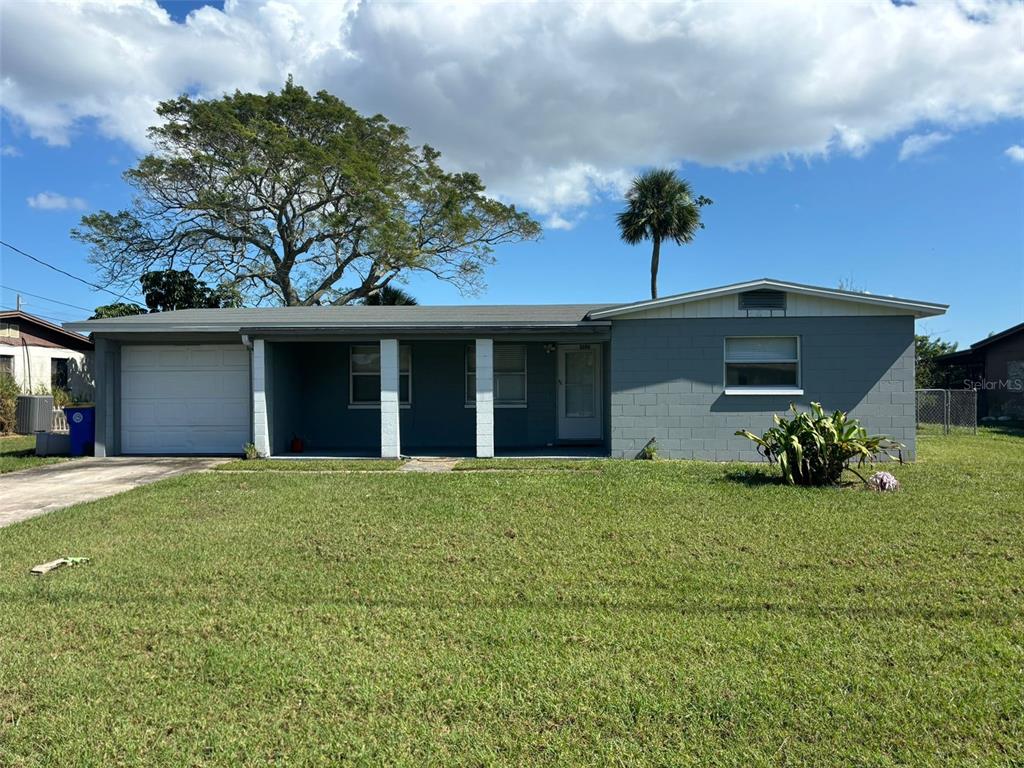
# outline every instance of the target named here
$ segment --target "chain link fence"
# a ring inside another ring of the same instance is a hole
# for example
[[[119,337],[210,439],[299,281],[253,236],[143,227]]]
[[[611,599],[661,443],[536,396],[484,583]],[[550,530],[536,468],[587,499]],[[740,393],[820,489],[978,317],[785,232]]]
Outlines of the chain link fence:
[[[956,390],[946,389],[916,389],[915,393],[916,397],[916,420],[918,428],[948,434],[953,431],[962,431],[967,430],[977,434],[977,391],[973,389]]]

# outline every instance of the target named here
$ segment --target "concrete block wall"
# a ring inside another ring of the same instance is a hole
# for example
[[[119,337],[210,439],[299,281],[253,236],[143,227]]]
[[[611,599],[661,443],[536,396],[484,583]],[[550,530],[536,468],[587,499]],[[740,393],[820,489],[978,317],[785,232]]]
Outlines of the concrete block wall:
[[[871,433],[885,434],[905,445],[904,458],[913,459],[915,449],[914,360],[914,319],[910,316],[839,317],[620,319],[613,321],[611,347],[611,456],[631,459],[651,437],[657,440],[660,456],[725,461],[760,461],[753,443],[733,434],[740,428],[759,434],[772,425],[772,414],[786,412],[791,401],[805,407],[816,400],[827,409],[851,411]],[[801,396],[724,395],[724,337],[743,336],[798,335],[801,343]]]

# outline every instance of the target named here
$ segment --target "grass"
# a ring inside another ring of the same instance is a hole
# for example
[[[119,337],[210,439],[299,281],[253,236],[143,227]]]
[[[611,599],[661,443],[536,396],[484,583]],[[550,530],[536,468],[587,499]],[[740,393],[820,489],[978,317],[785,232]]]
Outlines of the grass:
[[[355,471],[386,471],[399,469],[405,462],[395,459],[253,459],[232,461],[216,466],[217,470],[226,471],[267,472],[322,472]]]
[[[13,436],[0,436],[0,474],[12,472],[67,460],[67,457],[39,457],[35,455],[35,445],[36,439],[34,435],[23,436],[17,435]]]
[[[611,461],[607,459],[564,459],[522,458],[502,458],[480,459],[471,458],[459,461],[452,469],[455,471],[494,470],[507,470],[511,471],[536,470],[595,471],[605,469]]]
[[[1024,504],[1024,439],[983,430],[979,436],[923,437],[918,464],[892,467],[905,487],[899,494],[785,487],[750,467],[692,462],[604,462],[599,471],[418,474],[194,474],[45,516],[0,531],[0,765],[253,765],[257,764],[818,766],[1019,765],[1024,761]],[[33,579],[29,566],[64,554],[90,556],[91,564]]]

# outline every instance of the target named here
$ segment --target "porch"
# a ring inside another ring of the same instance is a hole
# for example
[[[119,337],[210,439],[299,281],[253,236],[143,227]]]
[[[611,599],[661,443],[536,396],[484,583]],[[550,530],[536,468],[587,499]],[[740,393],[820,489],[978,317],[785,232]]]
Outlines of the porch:
[[[591,457],[609,454],[609,399],[607,341],[582,342],[577,338],[547,340],[478,338],[434,339],[413,338],[321,340],[253,339],[253,437],[259,453],[274,457],[523,456]],[[293,451],[293,440],[301,441],[301,451]]]

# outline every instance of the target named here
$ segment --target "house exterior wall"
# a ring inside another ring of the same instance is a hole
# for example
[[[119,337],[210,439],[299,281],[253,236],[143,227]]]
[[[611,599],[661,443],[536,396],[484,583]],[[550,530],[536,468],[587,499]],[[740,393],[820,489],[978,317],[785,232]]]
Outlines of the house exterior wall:
[[[826,316],[818,317],[634,319],[614,319],[611,337],[611,456],[632,459],[650,438],[656,438],[661,457],[754,461],[761,460],[750,441],[733,435],[738,428],[760,433],[772,425],[772,415],[786,410],[791,400],[802,406],[817,401],[827,409],[845,409],[861,420],[868,432],[885,434],[905,445],[904,457],[913,459],[915,447],[913,316]],[[802,396],[724,395],[724,337],[769,335],[795,335],[800,336]]]
[[[79,400],[91,400],[93,396],[93,374],[92,367],[93,353],[73,350],[53,345],[38,346],[33,344],[13,344],[5,343],[0,345],[0,356],[11,356],[15,381],[23,392],[34,393],[44,390],[49,393],[51,382],[51,359],[67,359],[69,363],[69,388],[73,396]]]
[[[701,300],[652,307],[629,314],[629,319],[735,318],[854,316],[890,316],[903,315],[906,311],[896,308],[791,292],[786,292],[786,309],[739,309],[739,294],[732,294]]]
[[[1009,417],[1013,419],[1024,419],[1024,331],[992,343],[984,348],[984,382],[972,382],[979,387],[979,412],[986,417]]]
[[[341,451],[378,455],[380,448],[380,412],[376,407],[350,407],[349,342],[267,342],[270,429],[273,454],[287,454],[292,436],[302,437],[306,451]],[[412,348],[412,404],[400,408],[401,449],[403,453],[438,450],[474,452],[476,441],[476,410],[466,404],[466,352],[470,339],[446,341],[400,341]],[[557,440],[556,398],[557,356],[540,342],[524,342],[527,348],[527,408],[494,407],[494,438],[497,451],[552,446]]]

